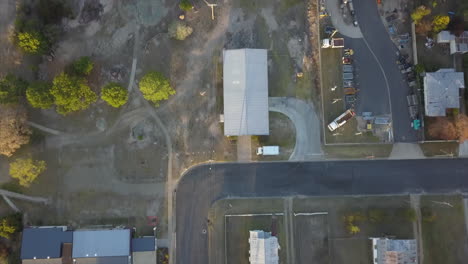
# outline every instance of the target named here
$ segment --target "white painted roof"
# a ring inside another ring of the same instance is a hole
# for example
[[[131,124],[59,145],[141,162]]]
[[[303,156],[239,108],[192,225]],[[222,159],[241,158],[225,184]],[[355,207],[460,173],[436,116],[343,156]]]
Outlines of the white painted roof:
[[[451,108],[460,108],[459,99],[459,88],[465,88],[464,81],[464,77],[462,72],[457,72],[453,69],[441,69],[436,72],[428,72],[424,78],[425,111],[427,116],[446,116],[446,109]]]
[[[250,231],[250,236],[249,240],[250,248],[250,256],[249,258],[250,264],[279,264],[279,258],[278,251],[280,247],[279,246],[277,237],[271,236],[271,232],[266,232],[258,230],[253,230],[255,231]]]
[[[268,77],[267,50],[261,49],[237,49],[235,50],[225,50],[223,53],[223,76],[224,98],[224,134],[229,136],[250,135],[269,135],[268,106]]]

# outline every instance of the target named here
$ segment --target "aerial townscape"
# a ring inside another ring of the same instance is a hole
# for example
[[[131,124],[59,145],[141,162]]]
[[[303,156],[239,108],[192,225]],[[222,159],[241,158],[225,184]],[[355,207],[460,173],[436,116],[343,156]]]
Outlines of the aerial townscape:
[[[0,0],[0,264],[437,264],[468,264],[468,0]]]

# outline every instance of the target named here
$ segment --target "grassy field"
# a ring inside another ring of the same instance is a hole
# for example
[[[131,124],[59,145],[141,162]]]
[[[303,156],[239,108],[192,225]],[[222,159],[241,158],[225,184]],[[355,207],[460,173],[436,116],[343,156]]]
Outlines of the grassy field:
[[[420,144],[421,149],[426,157],[435,157],[439,156],[456,157],[458,156],[459,143],[455,142],[426,142],[428,143],[424,143]]]
[[[328,215],[315,215],[311,216],[294,216],[294,231],[296,263],[329,263],[330,261],[329,257],[328,234]]]
[[[225,232],[226,234],[227,264],[249,264],[249,231],[254,230],[260,230],[275,233],[278,238],[278,243],[285,249],[286,241],[283,216],[235,216],[231,217],[226,217],[226,225]],[[279,250],[280,263],[286,263],[286,252],[283,250]]]
[[[391,153],[393,147],[392,144],[374,144],[372,145],[339,145],[335,146],[327,145],[323,146],[324,151],[328,159],[346,159],[369,158],[387,158]]]
[[[463,200],[461,196],[422,196],[421,201],[421,206],[428,214],[433,216],[433,221],[428,216],[425,221],[423,213],[422,229],[423,237],[424,259],[424,264],[440,264],[438,263],[451,264],[465,263],[468,256],[468,242],[466,234],[465,222],[463,208]]]

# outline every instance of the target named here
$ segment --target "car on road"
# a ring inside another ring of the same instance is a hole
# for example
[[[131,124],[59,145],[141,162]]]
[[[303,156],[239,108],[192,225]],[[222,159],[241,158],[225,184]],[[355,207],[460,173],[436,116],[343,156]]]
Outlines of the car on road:
[[[344,91],[345,95],[353,95],[357,93],[358,92],[357,89],[350,87],[346,88],[344,88]]]
[[[348,57],[343,57],[342,60],[343,64],[352,64],[352,59]]]

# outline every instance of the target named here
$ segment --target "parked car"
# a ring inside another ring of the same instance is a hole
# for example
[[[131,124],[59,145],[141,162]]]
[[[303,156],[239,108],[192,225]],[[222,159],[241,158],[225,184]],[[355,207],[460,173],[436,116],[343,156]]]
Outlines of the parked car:
[[[344,49],[344,55],[345,57],[349,57],[353,55],[354,54],[354,50],[352,49]]]
[[[343,72],[348,73],[352,73],[353,71],[353,66],[351,65],[343,65]]]
[[[343,87],[347,88],[350,87],[354,87],[354,82],[351,80],[343,80]]]
[[[347,87],[349,88],[344,88],[344,91],[345,95],[353,95],[357,93],[358,91],[358,90],[352,87]]]
[[[348,57],[344,57],[342,58],[343,64],[352,64],[352,59]]]
[[[345,72],[343,74],[343,79],[346,80],[353,80],[354,78],[354,77],[353,73]]]

